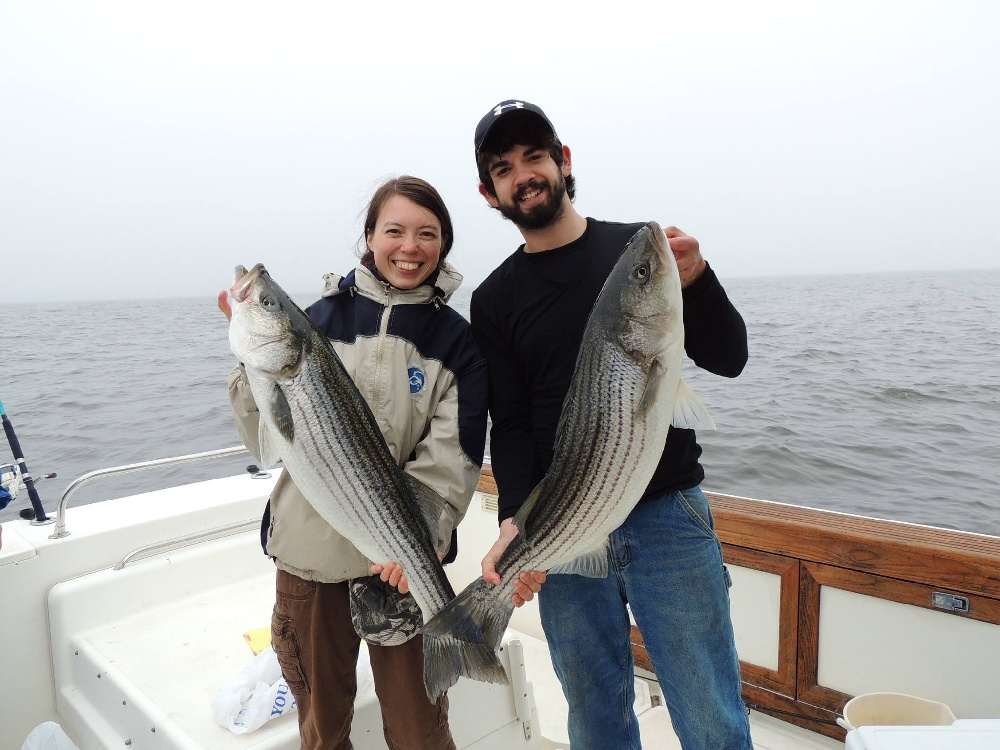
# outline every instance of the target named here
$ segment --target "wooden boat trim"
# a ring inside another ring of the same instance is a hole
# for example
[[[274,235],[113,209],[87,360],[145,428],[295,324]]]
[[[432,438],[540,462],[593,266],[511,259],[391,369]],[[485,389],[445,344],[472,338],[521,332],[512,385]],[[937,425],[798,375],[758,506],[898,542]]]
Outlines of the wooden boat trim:
[[[1000,598],[1000,538],[945,529],[883,520],[713,493],[708,493],[720,541],[735,546],[760,550],[789,557],[967,593]]]
[[[954,611],[947,614],[1000,625],[1000,538],[996,537],[871,518],[709,492],[708,496],[727,564],[775,574],[780,578],[778,653],[777,670],[741,661],[744,699],[776,717],[842,741],[846,732],[833,722],[851,696],[818,684],[820,589],[825,586],[943,612],[932,605],[931,596],[939,592],[963,597],[969,601],[969,612]],[[653,671],[639,630],[632,627],[633,653],[637,667]],[[482,473],[478,490],[490,494],[498,493],[492,470],[487,465]]]

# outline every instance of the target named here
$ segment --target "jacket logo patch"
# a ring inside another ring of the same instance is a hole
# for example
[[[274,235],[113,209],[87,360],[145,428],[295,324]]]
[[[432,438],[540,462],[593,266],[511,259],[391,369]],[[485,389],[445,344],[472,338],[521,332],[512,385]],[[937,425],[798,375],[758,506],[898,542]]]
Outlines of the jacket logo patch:
[[[409,385],[411,394],[415,394],[423,390],[425,383],[425,374],[419,367],[413,366],[408,369]]]

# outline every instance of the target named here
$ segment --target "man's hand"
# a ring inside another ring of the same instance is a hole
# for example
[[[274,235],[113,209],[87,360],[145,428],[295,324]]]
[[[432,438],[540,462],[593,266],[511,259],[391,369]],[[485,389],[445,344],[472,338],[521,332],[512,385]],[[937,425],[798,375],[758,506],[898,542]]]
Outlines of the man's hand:
[[[228,301],[228,290],[224,290],[219,292],[217,299],[219,309],[225,314],[227,321],[231,320],[232,310]]]
[[[701,254],[698,241],[674,226],[669,226],[663,229],[677,263],[682,289],[686,288],[696,281],[705,271],[706,263]]]
[[[482,562],[482,574],[485,581],[499,587],[503,583],[500,576],[496,571],[496,565],[509,544],[518,535],[518,530],[509,517],[501,523],[499,538],[486,555]],[[521,573],[514,585],[515,591],[512,597],[513,604],[518,607],[533,599],[535,593],[538,593],[547,576],[545,571],[526,571]]]

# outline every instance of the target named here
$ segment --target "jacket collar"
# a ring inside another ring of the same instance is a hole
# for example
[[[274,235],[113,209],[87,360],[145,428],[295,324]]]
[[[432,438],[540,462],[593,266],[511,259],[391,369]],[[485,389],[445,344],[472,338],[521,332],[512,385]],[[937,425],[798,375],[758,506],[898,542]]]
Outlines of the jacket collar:
[[[345,293],[359,293],[378,302],[385,300],[387,290],[391,290],[397,301],[407,304],[417,304],[431,302],[437,299],[446,303],[462,283],[463,276],[446,261],[441,264],[435,286],[425,284],[410,290],[397,289],[375,277],[369,269],[360,265],[349,273],[346,277],[335,274],[324,274],[324,288],[321,297],[330,297]]]

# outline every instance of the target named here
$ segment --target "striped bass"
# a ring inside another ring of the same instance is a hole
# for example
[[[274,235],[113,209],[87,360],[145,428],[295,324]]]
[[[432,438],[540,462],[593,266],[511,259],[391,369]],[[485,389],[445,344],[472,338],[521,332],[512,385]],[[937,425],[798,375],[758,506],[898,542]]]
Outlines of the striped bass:
[[[411,591],[426,623],[455,596],[439,560],[430,528],[436,529],[445,502],[434,492],[405,473],[395,461],[369,407],[325,335],[272,279],[261,263],[250,270],[237,266],[236,279],[228,294],[231,309],[230,346],[246,369],[247,379],[260,413],[260,462],[269,467],[280,459],[301,492],[322,518],[372,562],[384,565],[394,560],[402,565]],[[459,659],[448,667],[479,681],[507,682],[503,667],[477,627],[469,621],[449,631],[423,637],[425,687],[432,702],[444,691],[435,677],[441,658]]]
[[[474,624],[496,649],[513,611],[514,582],[522,571],[543,570],[551,574],[572,573],[602,578],[608,574],[607,547],[609,534],[624,522],[646,489],[662,455],[669,427],[715,427],[701,402],[681,379],[684,337],[681,289],[677,266],[664,233],[656,223],[648,223],[632,237],[606,281],[589,317],[557,428],[552,464],[512,520],[519,531],[495,566],[504,583],[498,588],[478,578],[423,628],[426,635]],[[457,673],[446,678],[447,685],[455,684]]]

